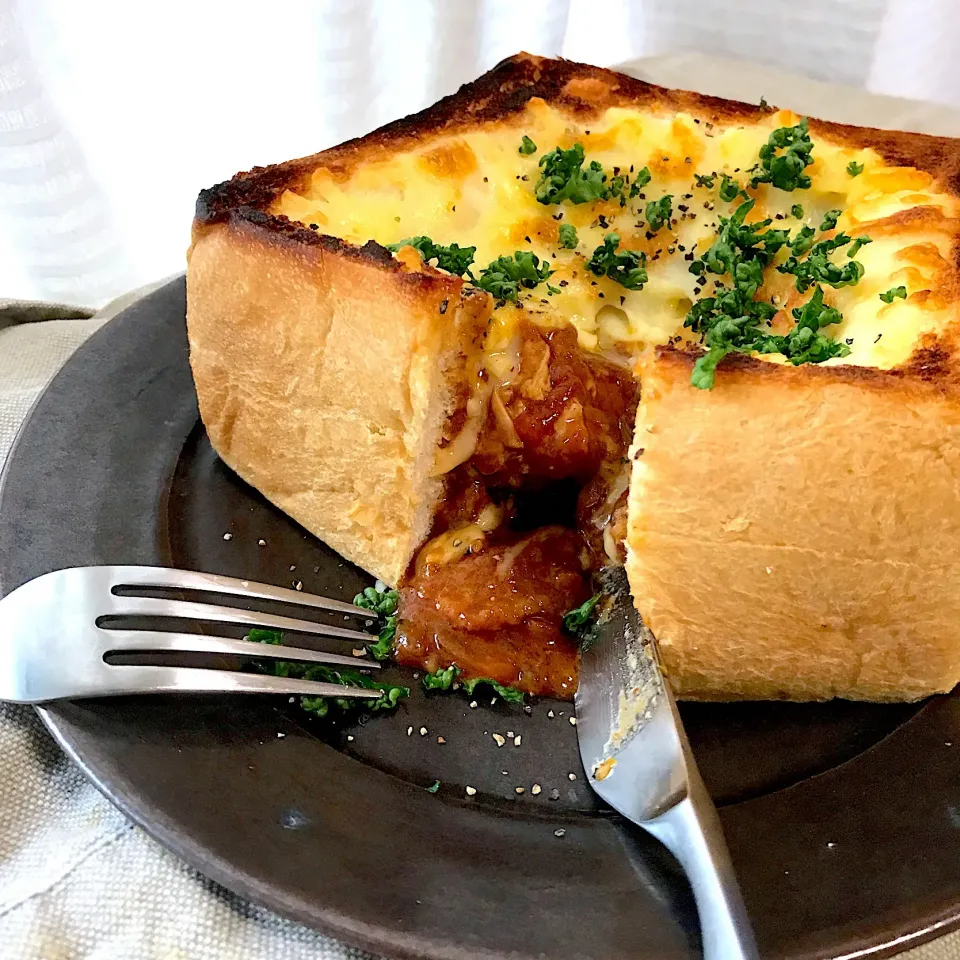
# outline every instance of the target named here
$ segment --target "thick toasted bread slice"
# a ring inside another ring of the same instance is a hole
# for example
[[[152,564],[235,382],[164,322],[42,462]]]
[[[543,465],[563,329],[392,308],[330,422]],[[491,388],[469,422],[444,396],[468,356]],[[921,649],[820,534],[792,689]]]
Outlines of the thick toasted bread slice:
[[[691,386],[691,369],[700,347],[682,322],[705,285],[688,271],[734,206],[693,175],[724,174],[745,184],[769,133],[799,119],[785,112],[659,88],[597,68],[520,55],[425,112],[313,157],[243,174],[200,195],[188,269],[188,328],[201,412],[213,445],[228,465],[344,556],[392,584],[401,580],[432,527],[449,469],[470,459],[486,409],[476,373],[508,383],[516,324],[529,319],[547,330],[574,323],[582,351],[615,359],[640,377],[642,397],[632,451],[626,562],[638,608],[660,640],[664,663],[681,697],[906,700],[952,688],[960,678],[960,513],[954,484],[960,457],[957,339],[957,229],[960,145],[954,140],[810,121],[812,188],[788,193],[760,185],[751,219],[766,215],[796,230],[839,208],[838,230],[873,241],[856,254],[865,271],[858,283],[827,289],[825,300],[844,315],[833,336],[850,346],[849,356],[794,367],[751,355],[722,361],[712,391]],[[402,248],[395,257],[383,246],[426,233],[439,244],[475,245],[477,265],[517,250],[536,252],[554,271],[550,283],[499,309],[492,297]],[[546,205],[533,196],[543,154],[578,143],[611,175],[634,180],[645,166],[652,179],[627,199]],[[590,252],[615,228],[625,249],[645,254],[648,279],[641,290],[584,269]],[[787,277],[770,270],[764,288],[778,308],[773,329],[804,303]],[[673,201],[664,231],[632,215],[669,192]],[[559,223],[576,227],[578,247],[560,247]]]
[[[463,376],[466,353],[481,332],[487,297],[465,290],[462,281],[429,269],[411,270],[380,249],[356,250],[283,225],[241,216],[201,228],[191,251],[188,278],[188,323],[192,365],[202,417],[212,444],[224,461],[265,496],[347,558],[388,583],[396,584],[430,529],[444,481],[433,473],[436,450]]]

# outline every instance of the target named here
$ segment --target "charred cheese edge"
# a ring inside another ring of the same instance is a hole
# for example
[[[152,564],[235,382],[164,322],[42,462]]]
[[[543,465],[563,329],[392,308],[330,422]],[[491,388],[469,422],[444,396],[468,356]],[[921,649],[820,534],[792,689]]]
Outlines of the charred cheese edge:
[[[688,336],[682,321],[701,291],[688,269],[693,254],[704,254],[716,234],[717,214],[729,215],[742,200],[724,203],[714,190],[695,185],[694,174],[721,173],[744,182],[771,130],[798,122],[799,116],[784,110],[769,114],[762,122],[716,124],[687,112],[667,114],[613,106],[596,118],[578,122],[538,97],[509,120],[428,140],[420,147],[360,162],[346,178],[319,164],[301,190],[286,189],[270,211],[358,245],[372,239],[386,245],[422,233],[440,244],[476,245],[475,268],[518,250],[532,250],[554,270],[549,282],[561,292],[548,298],[544,284],[497,311],[501,331],[520,310],[543,325],[572,322],[583,348],[619,360],[638,361],[647,350]],[[892,166],[872,149],[851,147],[815,131],[811,188],[787,192],[764,185],[750,192],[758,199],[749,221],[772,217],[777,228],[818,227],[828,209],[842,209],[836,230],[873,239],[856,254],[866,273],[856,286],[824,289],[826,302],[842,311],[844,322],[828,329],[831,336],[848,342],[851,355],[827,362],[887,369],[906,363],[925,333],[940,334],[956,316],[951,296],[958,202],[930,173],[908,166]],[[588,161],[600,161],[605,171],[633,172],[647,166],[653,176],[639,197],[622,208],[616,199],[582,204],[543,205],[535,197],[539,157],[557,146],[566,149],[581,142]],[[622,248],[646,252],[648,281],[641,290],[629,290],[607,277],[597,278],[586,270],[587,259],[609,231],[620,234]],[[791,277],[777,274],[771,265],[758,298],[775,298],[790,326],[788,311],[810,295],[796,293]],[[668,194],[673,196],[674,220],[651,237],[641,215],[646,203]],[[559,223],[575,225],[580,243],[574,251],[558,247]],[[884,304],[878,294],[903,284],[907,298]],[[523,134],[535,141],[538,151],[525,157],[517,151]],[[851,161],[864,167],[857,177],[846,170]],[[490,339],[498,352],[509,334]],[[802,220],[791,216],[792,205],[803,206]],[[842,263],[843,249],[833,256]]]

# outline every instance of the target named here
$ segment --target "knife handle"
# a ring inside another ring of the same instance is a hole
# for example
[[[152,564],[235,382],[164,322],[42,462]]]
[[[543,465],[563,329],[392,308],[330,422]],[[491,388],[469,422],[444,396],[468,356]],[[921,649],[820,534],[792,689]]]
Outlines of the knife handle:
[[[715,808],[695,770],[691,768],[688,794],[686,798],[653,820],[642,822],[642,826],[668,848],[684,869],[693,891],[700,921],[704,960],[759,960],[759,955],[749,920]]]

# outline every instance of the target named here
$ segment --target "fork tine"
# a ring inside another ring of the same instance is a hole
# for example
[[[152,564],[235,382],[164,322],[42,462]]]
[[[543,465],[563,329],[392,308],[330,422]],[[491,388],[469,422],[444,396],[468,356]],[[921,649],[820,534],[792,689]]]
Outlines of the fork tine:
[[[378,636],[365,632],[267,613],[205,603],[147,597],[124,597],[112,597],[113,609],[109,610],[109,616],[152,616],[171,617],[239,624],[247,626],[290,630],[313,635],[333,637],[363,643],[374,642]]]
[[[120,566],[112,568],[116,575],[113,586],[135,587],[142,586],[157,586],[211,591],[227,595],[288,602],[374,620],[377,616],[372,612],[349,603],[281,587],[245,580],[220,575],[158,567],[136,566]]]
[[[124,631],[106,630],[104,652],[196,652],[253,657],[257,659],[340,665],[363,669],[380,669],[380,664],[372,660],[283,645],[266,644],[251,641],[191,634],[145,631]]]
[[[338,684],[278,677],[269,675],[215,669],[161,666],[157,665],[109,665],[110,684],[92,695],[103,696],[137,693],[168,693],[185,692],[286,694],[343,698],[359,698],[372,699],[380,696],[381,691],[345,686]]]

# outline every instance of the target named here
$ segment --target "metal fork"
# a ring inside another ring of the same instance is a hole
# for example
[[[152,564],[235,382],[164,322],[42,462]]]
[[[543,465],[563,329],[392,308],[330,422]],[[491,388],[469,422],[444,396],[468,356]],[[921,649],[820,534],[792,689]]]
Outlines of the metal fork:
[[[54,700],[142,693],[199,692],[261,693],[368,698],[380,697],[381,691],[225,669],[106,662],[107,654],[154,653],[207,653],[378,670],[377,662],[356,657],[230,638],[144,629],[113,629],[100,625],[106,618],[131,617],[181,618],[283,630],[347,640],[359,646],[377,638],[365,632],[296,618],[205,602],[118,594],[117,590],[136,590],[140,588],[204,591],[252,600],[265,600],[316,608],[372,621],[376,614],[351,604],[274,586],[217,575],[144,566],[103,566],[64,569],[43,575],[15,589],[0,602],[0,700],[31,704]]]

